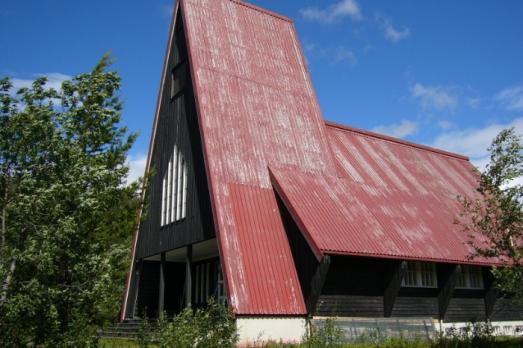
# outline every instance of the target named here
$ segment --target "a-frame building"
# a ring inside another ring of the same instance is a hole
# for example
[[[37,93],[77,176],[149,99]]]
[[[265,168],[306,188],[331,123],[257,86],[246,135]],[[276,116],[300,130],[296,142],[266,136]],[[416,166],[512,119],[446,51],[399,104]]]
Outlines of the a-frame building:
[[[361,130],[330,123],[323,119],[294,25],[290,19],[237,0],[179,0],[174,11],[146,169],[154,171],[146,191],[148,204],[142,211],[143,220],[133,242],[133,260],[124,295],[122,319],[143,315],[154,316],[163,311],[175,313],[185,306],[202,306],[211,295],[231,306],[239,323],[241,339],[300,340],[306,329],[306,318],[316,315],[377,318],[426,317],[445,322],[462,322],[474,319],[521,320],[522,309],[497,296],[488,267],[493,261],[468,258],[472,250],[466,243],[468,237],[453,222],[459,210],[456,195],[474,196],[477,179],[466,157]]]

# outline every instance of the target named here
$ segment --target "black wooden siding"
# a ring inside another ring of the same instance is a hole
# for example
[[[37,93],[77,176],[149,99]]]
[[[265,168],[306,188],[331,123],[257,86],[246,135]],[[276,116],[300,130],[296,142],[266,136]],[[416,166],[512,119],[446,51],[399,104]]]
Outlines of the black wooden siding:
[[[143,261],[142,268],[142,276],[140,280],[139,291],[139,295],[137,301],[136,315],[142,317],[145,315],[150,318],[157,317],[158,313],[159,289],[160,275],[160,262],[154,261]],[[166,262],[164,267],[165,277],[165,297],[164,310],[170,315],[177,313],[184,307],[183,296],[185,277],[185,263],[176,263]]]
[[[335,256],[331,258],[331,263],[325,283],[313,314],[320,316],[379,317],[384,317],[384,292],[391,268],[395,261],[357,257],[347,257]],[[392,317],[426,317],[439,318],[438,297],[439,288],[412,288],[402,287],[395,300],[392,312]],[[485,290],[473,290],[455,289],[444,318],[448,322],[478,321],[486,319]],[[490,320],[523,320],[523,306],[515,303],[509,299],[501,298],[496,301]],[[438,272],[445,267],[445,265],[438,265]]]
[[[184,91],[171,98],[171,73],[176,67],[187,63],[185,41],[181,26],[181,19],[178,18],[176,34],[167,68],[167,74],[160,106],[156,137],[153,145],[152,158],[152,166],[154,173],[146,195],[148,202],[145,220],[141,223],[136,258],[140,258],[149,256],[211,238],[215,236],[210,203],[210,198],[205,170],[202,146],[190,77],[188,73]],[[167,168],[175,143],[180,150],[188,167],[187,176],[188,180],[187,197],[187,215],[183,220],[161,227],[162,178]]]
[[[277,196],[277,201],[284,225],[298,275],[302,292],[308,312],[313,312],[318,298],[320,294],[327,271],[328,265],[323,264],[318,261],[309,246],[281,199]]]

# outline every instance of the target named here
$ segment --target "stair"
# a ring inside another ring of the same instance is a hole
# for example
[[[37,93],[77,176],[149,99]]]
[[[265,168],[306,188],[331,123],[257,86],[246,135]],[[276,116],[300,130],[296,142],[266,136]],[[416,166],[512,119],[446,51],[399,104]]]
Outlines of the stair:
[[[127,319],[122,322],[116,323],[113,325],[108,327],[104,330],[100,330],[99,336],[103,338],[120,339],[138,339],[141,322],[141,319]],[[151,325],[155,325],[152,322]]]

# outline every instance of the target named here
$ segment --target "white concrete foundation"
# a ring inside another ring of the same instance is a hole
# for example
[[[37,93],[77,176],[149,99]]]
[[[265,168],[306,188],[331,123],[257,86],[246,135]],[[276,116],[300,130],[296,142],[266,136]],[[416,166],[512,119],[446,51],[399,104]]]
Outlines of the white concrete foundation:
[[[307,334],[308,326],[305,317],[237,317],[236,321],[239,337],[239,346],[252,346],[261,345],[269,341],[289,343],[300,343]]]

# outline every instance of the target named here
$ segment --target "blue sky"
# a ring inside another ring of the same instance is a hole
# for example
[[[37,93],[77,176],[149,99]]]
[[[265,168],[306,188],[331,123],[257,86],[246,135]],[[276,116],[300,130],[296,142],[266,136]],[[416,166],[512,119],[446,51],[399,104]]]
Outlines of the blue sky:
[[[504,127],[514,126],[523,134],[523,0],[404,1],[374,0],[295,1],[254,0],[255,4],[278,12],[294,19],[309,66],[322,110],[326,119],[353,126],[377,131],[468,155],[481,167],[485,162],[485,149],[495,134]],[[142,173],[150,135],[172,8],[174,1],[160,0],[99,0],[81,1],[59,0],[0,0],[0,76],[10,75],[20,87],[41,73],[48,75],[56,87],[63,79],[90,69],[105,52],[111,51],[115,62],[114,67],[123,77],[122,97],[125,103],[123,122],[140,135],[130,155],[134,178]]]

